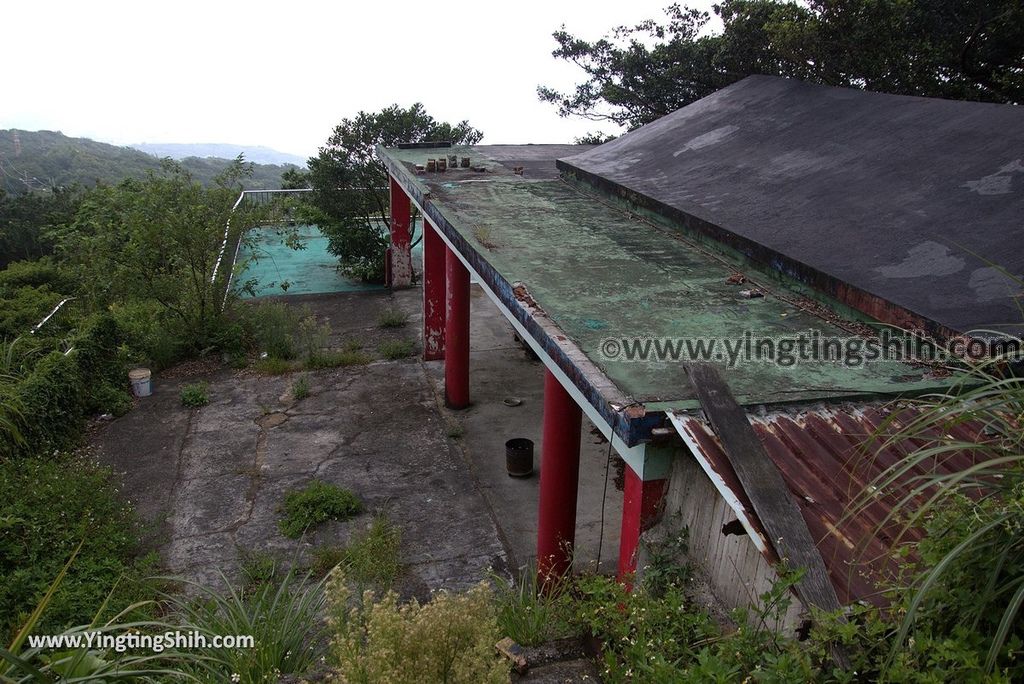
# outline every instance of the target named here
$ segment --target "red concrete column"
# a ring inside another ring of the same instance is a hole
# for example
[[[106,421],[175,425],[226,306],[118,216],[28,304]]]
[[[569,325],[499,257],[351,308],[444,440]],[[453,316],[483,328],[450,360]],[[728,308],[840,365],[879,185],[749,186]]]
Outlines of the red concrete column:
[[[625,479],[618,573],[619,580],[628,582],[631,575],[635,574],[640,534],[652,526],[656,519],[667,488],[668,480],[663,479],[643,481],[628,464],[625,469]]]
[[[580,455],[581,409],[555,376],[547,369],[545,375],[542,439],[537,557],[538,576],[543,584],[548,584],[570,571],[575,534]]]
[[[423,254],[423,360],[436,360],[445,358],[446,260],[447,247],[435,228],[424,217]]]
[[[390,235],[391,239],[389,273],[387,284],[392,287],[410,287],[412,282],[411,235],[411,203],[409,197],[393,177],[389,176],[390,182]]]
[[[469,281],[469,273],[456,254],[450,248],[445,251],[446,304],[445,317],[445,384],[446,406],[455,409],[461,409],[469,406],[470,308]]]

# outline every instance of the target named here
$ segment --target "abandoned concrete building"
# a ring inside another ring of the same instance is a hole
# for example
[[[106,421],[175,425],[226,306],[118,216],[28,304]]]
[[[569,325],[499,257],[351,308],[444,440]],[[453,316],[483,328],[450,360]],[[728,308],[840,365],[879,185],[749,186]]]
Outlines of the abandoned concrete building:
[[[780,558],[807,569],[789,618],[794,622],[805,605],[828,607],[877,598],[876,582],[889,570],[894,538],[885,514],[898,490],[856,508],[854,500],[908,445],[862,448],[885,422],[912,411],[893,402],[949,388],[957,378],[937,365],[892,358],[847,363],[818,357],[764,362],[745,357],[735,364],[722,346],[700,358],[631,357],[630,342],[668,340],[747,341],[807,339],[866,339],[886,325],[947,341],[987,328],[1019,333],[1024,249],[1024,112],[1018,107],[895,96],[810,85],[773,77],[751,77],[613,141],[593,148],[551,145],[461,147],[432,142],[377,150],[390,173],[392,222],[389,277],[396,288],[409,284],[412,273],[409,225],[413,206],[425,219],[423,269],[424,357],[444,360],[446,403],[457,410],[472,401],[474,378],[469,360],[469,290],[475,280],[545,366],[537,560],[542,577],[569,569],[575,532],[581,420],[586,414],[626,464],[618,569],[623,578],[643,567],[641,536],[689,529],[689,556],[726,607],[750,605],[772,582]]]

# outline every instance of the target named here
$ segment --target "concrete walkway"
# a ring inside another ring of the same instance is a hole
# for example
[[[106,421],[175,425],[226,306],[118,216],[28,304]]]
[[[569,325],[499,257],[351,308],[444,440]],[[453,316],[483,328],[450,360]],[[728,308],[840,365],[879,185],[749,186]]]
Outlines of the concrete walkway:
[[[435,589],[461,590],[485,578],[490,568],[503,573],[532,562],[536,537],[538,478],[512,479],[505,472],[504,441],[515,436],[534,439],[539,469],[543,368],[514,341],[512,330],[482,292],[474,288],[472,317],[471,408],[456,413],[443,408],[443,364],[410,359],[309,373],[311,396],[295,402],[289,389],[297,374],[274,377],[222,370],[200,377],[156,377],[153,396],[140,401],[134,411],[102,428],[94,438],[102,458],[122,476],[126,493],[152,527],[150,542],[160,549],[169,571],[202,583],[217,583],[220,571],[235,577],[244,555],[263,551],[287,560],[297,553],[301,560],[317,544],[342,545],[372,517],[366,513],[346,522],[325,524],[300,542],[285,538],[277,529],[278,508],[286,492],[317,478],[354,490],[370,511],[383,510],[403,529],[401,559],[406,568],[399,587],[403,595],[425,597]],[[420,290],[393,293],[367,293],[285,298],[290,304],[306,306],[332,325],[334,347],[356,339],[370,352],[385,338],[419,339]],[[622,497],[612,466],[604,496],[607,447],[584,423],[576,562],[593,564],[597,557],[602,504],[605,500],[601,571],[614,572]],[[178,395],[182,384],[208,380],[211,403],[197,410],[181,407]],[[377,314],[390,306],[410,313],[409,325],[394,331],[376,327]],[[516,407],[506,406],[505,398],[522,400]],[[464,428],[461,437],[451,427],[455,422]]]

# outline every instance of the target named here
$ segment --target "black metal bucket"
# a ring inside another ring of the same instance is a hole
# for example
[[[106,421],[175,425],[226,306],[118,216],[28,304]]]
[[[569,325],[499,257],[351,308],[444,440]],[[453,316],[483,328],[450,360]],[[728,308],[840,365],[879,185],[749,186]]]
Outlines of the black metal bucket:
[[[506,468],[509,476],[523,478],[532,476],[533,471],[534,444],[531,439],[519,438],[514,438],[506,441]]]

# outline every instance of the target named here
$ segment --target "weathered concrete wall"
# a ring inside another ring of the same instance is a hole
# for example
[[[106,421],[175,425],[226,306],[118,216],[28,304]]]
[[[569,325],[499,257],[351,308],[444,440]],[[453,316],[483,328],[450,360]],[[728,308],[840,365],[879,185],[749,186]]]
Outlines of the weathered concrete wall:
[[[753,614],[760,608],[760,595],[769,590],[778,577],[747,534],[723,534],[723,526],[735,520],[736,516],[690,453],[686,452],[673,462],[663,516],[659,523],[642,536],[640,567],[647,563],[643,546],[678,536],[688,527],[689,533],[688,553],[679,562],[690,562],[726,610],[740,607],[750,608]],[[794,595],[790,608],[774,629],[791,634],[802,620],[803,608]]]

